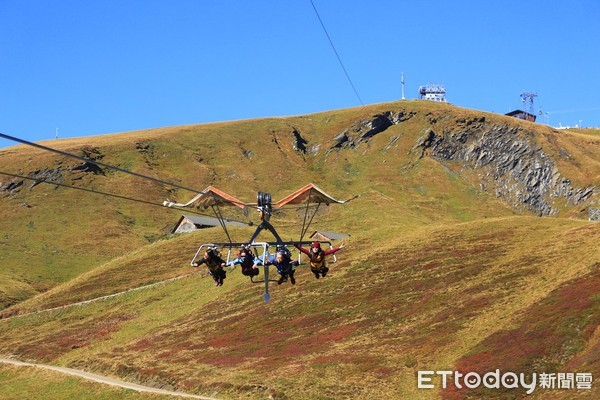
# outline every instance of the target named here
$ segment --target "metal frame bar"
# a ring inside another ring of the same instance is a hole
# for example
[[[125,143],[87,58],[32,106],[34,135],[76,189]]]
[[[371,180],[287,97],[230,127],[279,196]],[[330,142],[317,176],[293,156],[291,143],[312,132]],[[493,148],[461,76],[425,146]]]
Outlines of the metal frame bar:
[[[303,224],[303,229],[301,235],[301,241],[304,237],[304,236],[307,232],[315,216],[318,211],[321,204],[322,203],[318,203],[316,208],[309,221],[307,225],[305,227]],[[308,208],[307,209],[308,211]]]
[[[245,242],[227,242],[205,243],[201,244],[190,263],[192,266],[203,248],[228,248],[227,262],[229,263],[231,251],[233,247],[240,247],[244,245],[250,246],[256,248],[262,248],[263,250],[261,257],[264,269],[264,281],[254,281],[252,276],[250,279],[252,283],[265,283],[264,298],[264,302],[270,302],[269,282],[276,282],[269,278],[269,267],[266,263],[266,259],[268,252],[268,248],[271,246],[289,246],[297,244],[303,245],[312,244],[312,241],[302,241],[298,242],[290,241],[279,241],[275,242],[253,242],[249,243]],[[330,249],[334,247],[330,241],[325,241],[320,243],[328,244]],[[303,252],[299,252],[298,261],[300,264]],[[332,262],[337,262],[337,259],[333,253],[334,261]]]
[[[214,206],[215,205],[211,206],[211,207],[216,216],[228,239],[231,243],[231,238],[227,229],[226,224],[218,205]]]

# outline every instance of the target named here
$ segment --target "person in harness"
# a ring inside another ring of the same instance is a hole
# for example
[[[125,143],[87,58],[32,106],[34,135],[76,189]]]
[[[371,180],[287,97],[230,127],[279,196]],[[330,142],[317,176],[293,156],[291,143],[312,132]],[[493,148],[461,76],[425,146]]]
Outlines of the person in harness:
[[[295,272],[294,267],[300,263],[291,260],[291,252],[284,246],[278,246],[276,254],[268,257],[267,265],[275,265],[277,270],[280,275],[280,278],[277,282],[279,285],[288,280],[289,278],[292,285],[295,285],[296,281],[294,275]]]
[[[295,247],[300,251],[308,256],[310,260],[310,264],[311,270],[318,280],[321,276],[325,278],[329,270],[329,269],[326,265],[326,261],[325,256],[333,254],[342,248],[333,248],[329,250],[322,250],[320,242],[316,241],[311,244],[310,250],[307,249],[298,244],[295,244]]]
[[[255,255],[250,245],[242,245],[239,252],[237,258],[228,262],[227,266],[241,265],[241,270],[243,275],[251,277],[257,276],[259,274],[258,265],[262,265],[262,261],[257,257]]]
[[[201,259],[192,263],[192,267],[198,267],[203,264],[207,265],[209,273],[213,278],[216,286],[223,286],[223,281],[226,277],[226,271],[222,268],[226,266],[225,261],[220,257],[216,249],[208,248]]]

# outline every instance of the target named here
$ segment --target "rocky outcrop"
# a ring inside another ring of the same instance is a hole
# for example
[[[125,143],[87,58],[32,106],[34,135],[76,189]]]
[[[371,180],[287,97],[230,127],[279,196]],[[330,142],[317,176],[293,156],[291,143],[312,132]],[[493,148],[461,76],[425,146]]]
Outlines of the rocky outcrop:
[[[62,171],[63,167],[38,169],[26,174],[27,179],[23,179],[26,175],[20,175],[6,182],[0,182],[0,193],[7,193],[9,196],[14,195],[21,191],[25,186],[25,182],[31,182],[29,188],[31,189],[40,184],[45,182],[52,183],[56,183],[60,184],[64,182],[64,177]]]
[[[297,128],[293,127],[291,133],[292,138],[291,143],[293,149],[303,157],[308,156],[315,156],[318,154],[321,144],[319,143],[309,145],[309,141],[302,134]]]
[[[293,128],[292,133],[293,136],[292,145],[295,151],[302,152],[300,153],[306,154],[307,152],[307,146],[308,142],[301,134],[296,128]]]
[[[65,176],[72,181],[80,180],[89,173],[96,175],[106,175],[101,167],[93,162],[103,158],[103,154],[98,149],[90,147],[84,147],[81,151],[81,156],[90,161],[84,161],[68,166],[63,165],[63,161],[55,161],[56,168],[47,168],[37,169],[27,173],[21,172],[7,182],[0,182],[0,193],[8,193],[9,196],[17,194],[28,185],[30,190],[42,183],[55,184],[64,184],[66,180]]]
[[[413,112],[406,113],[403,111],[387,111],[373,116],[369,119],[361,121],[337,135],[334,139],[335,143],[330,150],[336,149],[347,148],[353,149],[362,142],[367,142],[374,136],[383,132],[392,126],[408,120],[417,113]]]
[[[28,177],[34,181],[30,186],[31,189],[41,183],[47,182],[54,183],[64,183],[64,177],[61,171],[62,168],[58,167],[60,168],[52,169],[47,168],[33,171],[34,172],[29,173]]]
[[[6,193],[11,194],[15,193],[19,191],[21,186],[24,184],[24,180],[20,180],[14,178],[10,180],[5,182],[0,183],[0,193]]]
[[[105,175],[105,174],[101,167],[94,163],[94,161],[99,161],[104,158],[104,155],[98,148],[90,146],[86,146],[81,149],[81,156],[91,161],[85,161],[70,167],[69,168],[70,171],[79,172],[83,172],[84,174],[91,173],[95,175]],[[84,176],[82,175],[74,179],[80,179]]]
[[[422,157],[427,155],[441,162],[457,162],[476,171],[481,180],[482,189],[495,191],[496,195],[514,207],[520,209],[525,208],[540,215],[552,215],[558,212],[554,204],[554,198],[565,198],[570,205],[578,205],[594,194],[595,187],[575,188],[569,179],[561,175],[554,160],[539,146],[535,144],[532,133],[522,132],[522,128],[514,126],[489,124],[482,117],[469,120],[458,120],[452,132],[437,133],[435,121],[424,133],[415,147]]]

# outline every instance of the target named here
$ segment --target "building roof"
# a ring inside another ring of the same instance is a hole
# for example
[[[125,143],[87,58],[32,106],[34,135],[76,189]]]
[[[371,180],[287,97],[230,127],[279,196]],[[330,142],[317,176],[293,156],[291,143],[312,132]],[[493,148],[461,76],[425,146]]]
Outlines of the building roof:
[[[247,204],[226,193],[212,186],[209,186],[187,203],[176,203],[168,201],[163,202],[163,206],[171,207],[175,206],[180,207],[187,207],[191,206],[207,208],[213,206],[235,206],[244,209]]]
[[[530,113],[522,110],[517,109],[505,114],[505,115],[515,117],[521,119],[528,120],[534,122],[535,122],[536,118],[536,115]]]
[[[196,225],[216,226],[220,226],[219,218],[210,217],[206,216],[202,216],[182,215],[182,216],[190,221]],[[232,226],[242,226],[240,227],[246,226],[244,223],[236,221],[232,221],[225,219],[225,225]]]
[[[313,238],[315,235],[320,234],[332,240],[337,240],[347,238],[351,235],[340,233],[329,232],[325,231],[317,230],[310,235],[310,238]]]
[[[195,225],[200,226],[209,226],[213,227],[220,226],[219,219],[212,217],[204,216],[186,215],[182,215],[170,233],[175,233],[181,224],[184,219],[186,219]],[[243,222],[224,220],[225,225],[230,226],[239,226],[241,227],[246,226]]]

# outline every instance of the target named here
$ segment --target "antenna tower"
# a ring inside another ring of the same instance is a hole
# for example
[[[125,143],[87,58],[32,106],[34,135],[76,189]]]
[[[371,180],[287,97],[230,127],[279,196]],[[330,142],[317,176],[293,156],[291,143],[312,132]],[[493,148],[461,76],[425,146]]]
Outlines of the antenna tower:
[[[520,95],[523,105],[523,111],[527,112],[530,114],[534,115],[534,105],[533,107],[535,97],[538,97],[538,94],[534,92],[524,92],[520,94]]]
[[[402,71],[401,76],[402,93],[402,100],[405,100],[405,87],[404,74]]]

